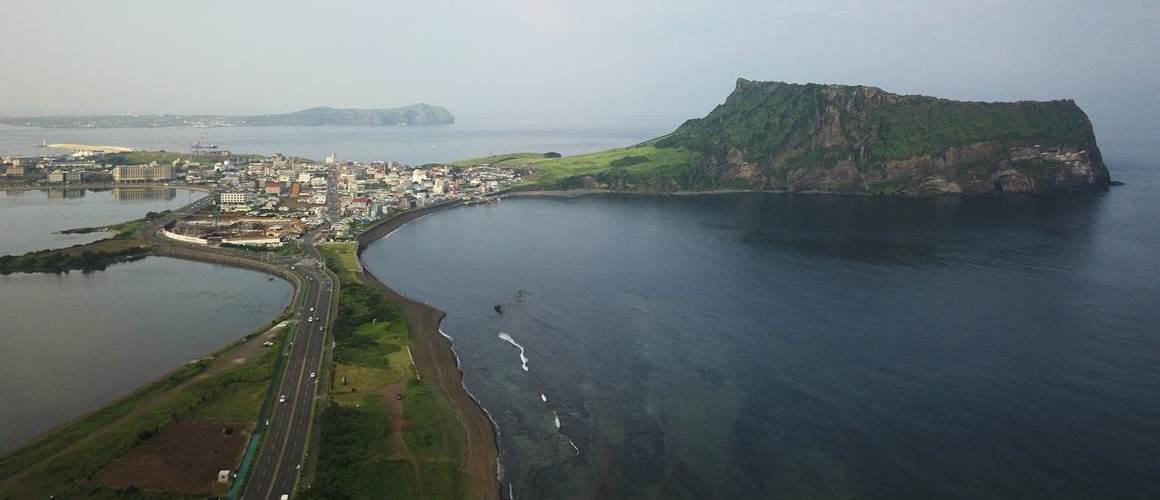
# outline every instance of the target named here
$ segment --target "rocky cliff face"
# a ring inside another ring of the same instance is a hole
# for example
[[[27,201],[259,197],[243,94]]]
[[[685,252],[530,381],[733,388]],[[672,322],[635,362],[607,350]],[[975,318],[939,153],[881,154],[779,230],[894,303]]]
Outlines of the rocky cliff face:
[[[687,179],[693,187],[740,187],[756,189],[921,195],[949,193],[986,194],[999,192],[1062,193],[1104,188],[1110,181],[1086,114],[1072,101],[992,103],[960,102],[921,96],[901,96],[874,87],[739,81],[729,98],[704,118],[689,121],[655,144],[659,147],[683,147],[695,154]]]

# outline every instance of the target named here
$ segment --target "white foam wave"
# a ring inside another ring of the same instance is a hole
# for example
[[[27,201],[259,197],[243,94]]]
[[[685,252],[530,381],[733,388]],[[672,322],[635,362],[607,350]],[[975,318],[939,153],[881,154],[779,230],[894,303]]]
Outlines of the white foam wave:
[[[529,359],[526,355],[525,348],[512,337],[508,334],[504,332],[499,332],[498,337],[503,340],[508,342],[519,349],[522,368],[525,372],[529,371],[528,363]]]
[[[570,444],[573,448],[576,454],[578,455],[580,454],[580,450],[578,446],[570,439],[569,440]]]

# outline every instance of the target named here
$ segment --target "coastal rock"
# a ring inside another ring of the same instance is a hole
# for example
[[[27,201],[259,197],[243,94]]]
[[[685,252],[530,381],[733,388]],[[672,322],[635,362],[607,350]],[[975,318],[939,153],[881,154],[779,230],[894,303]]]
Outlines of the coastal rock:
[[[724,187],[749,189],[911,195],[1022,193],[1066,193],[1107,188],[1111,179],[1097,146],[1091,124],[1084,112],[1071,100],[997,103],[952,101],[930,97],[893,94],[874,87],[749,81],[739,78],[733,93],[706,117],[688,121],[671,134],[654,142],[658,148],[680,147],[694,153],[682,189]]]

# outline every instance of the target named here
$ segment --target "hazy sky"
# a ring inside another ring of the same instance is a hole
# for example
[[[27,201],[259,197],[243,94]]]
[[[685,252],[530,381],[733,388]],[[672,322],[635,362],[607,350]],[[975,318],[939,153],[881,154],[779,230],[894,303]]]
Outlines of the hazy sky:
[[[736,77],[797,82],[865,83],[898,92],[983,100],[1075,98],[1100,127],[1127,130],[1150,127],[1160,109],[1160,1],[977,0],[787,1],[478,0],[330,1],[1,0],[0,13],[0,115],[30,115],[81,113],[280,113],[310,106],[389,107],[422,101],[445,106],[462,119],[536,123],[673,122],[704,114],[731,91]]]

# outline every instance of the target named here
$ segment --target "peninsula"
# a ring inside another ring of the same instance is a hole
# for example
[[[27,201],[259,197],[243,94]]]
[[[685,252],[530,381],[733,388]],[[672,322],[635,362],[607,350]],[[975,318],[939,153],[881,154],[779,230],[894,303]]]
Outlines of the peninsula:
[[[0,118],[0,124],[19,126],[49,128],[137,128],[193,126],[204,127],[227,126],[233,127],[244,126],[256,127],[269,126],[402,126],[441,125],[454,123],[454,117],[446,108],[421,103],[397,108],[369,109],[317,107],[290,113],[242,116],[220,115],[96,115]]]
[[[739,190],[901,195],[967,194],[986,195],[1004,192],[1051,194],[1103,189],[1111,183],[1088,118],[1073,100],[1004,102],[965,102],[922,96],[892,94],[876,87],[751,81],[739,78],[732,94],[704,118],[689,120],[670,134],[631,147],[568,157],[552,154],[522,153],[461,161],[455,165],[532,166],[541,172],[526,188],[551,190],[592,189],[635,192],[665,192]]]

